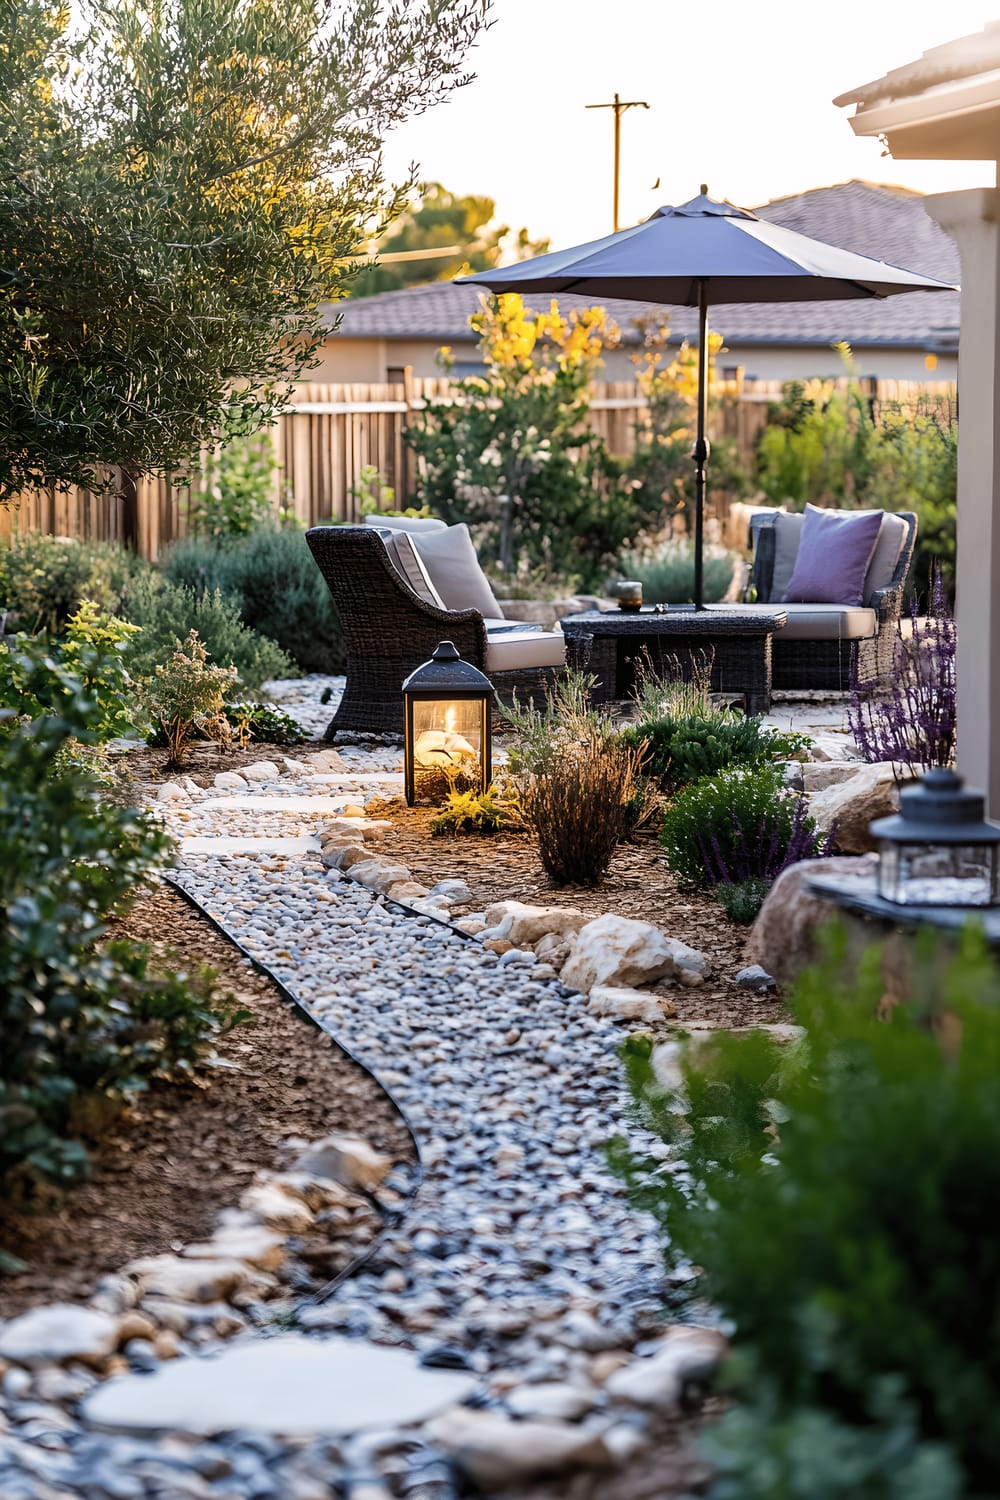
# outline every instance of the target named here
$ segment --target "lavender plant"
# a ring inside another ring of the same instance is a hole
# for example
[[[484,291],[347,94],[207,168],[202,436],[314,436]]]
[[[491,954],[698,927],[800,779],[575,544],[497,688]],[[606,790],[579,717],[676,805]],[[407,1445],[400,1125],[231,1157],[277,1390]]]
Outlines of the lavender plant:
[[[832,836],[823,837],[808,814],[805,799],[787,786],[781,767],[732,768],[687,787],[674,798],[664,815],[660,838],[670,867],[684,886],[705,888],[742,885],[752,880],[770,883],[788,866],[806,859],[823,857],[829,852]]]
[[[912,777],[932,768],[950,766],[954,758],[956,726],[956,625],[943,584],[940,565],[934,570],[929,608],[922,618],[915,600],[911,606],[911,631],[905,635],[901,620],[897,625],[893,667],[886,686],[871,692],[854,683],[848,714],[849,726],[865,762],[896,762]]]

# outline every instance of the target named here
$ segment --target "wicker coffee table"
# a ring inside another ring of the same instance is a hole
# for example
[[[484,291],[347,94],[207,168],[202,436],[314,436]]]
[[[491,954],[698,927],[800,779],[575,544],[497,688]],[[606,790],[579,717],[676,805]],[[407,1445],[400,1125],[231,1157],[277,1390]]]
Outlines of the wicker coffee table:
[[[669,606],[661,612],[654,606],[644,606],[641,611],[588,611],[563,618],[559,623],[568,640],[593,637],[588,671],[598,679],[592,697],[596,703],[627,698],[635,683],[637,669],[645,665],[661,675],[689,679],[711,662],[711,690],[743,696],[747,714],[766,713],[770,707],[772,643],[774,632],[786,623],[788,615],[777,607],[773,612],[742,612],[738,607],[710,606],[698,612],[693,606]]]

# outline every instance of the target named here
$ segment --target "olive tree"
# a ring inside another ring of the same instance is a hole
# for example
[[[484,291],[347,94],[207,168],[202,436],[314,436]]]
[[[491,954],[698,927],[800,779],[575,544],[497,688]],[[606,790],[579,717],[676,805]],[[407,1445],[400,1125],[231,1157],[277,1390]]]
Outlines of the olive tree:
[[[388,184],[379,153],[385,132],[463,84],[462,57],[486,21],[487,0],[85,0],[72,11],[58,0],[0,0],[0,502],[37,483],[112,488],[111,464],[127,477],[185,470],[205,447],[264,425],[282,408],[284,386],[308,368],[330,321],[324,305],[345,294],[365,243],[401,209],[414,183]]]

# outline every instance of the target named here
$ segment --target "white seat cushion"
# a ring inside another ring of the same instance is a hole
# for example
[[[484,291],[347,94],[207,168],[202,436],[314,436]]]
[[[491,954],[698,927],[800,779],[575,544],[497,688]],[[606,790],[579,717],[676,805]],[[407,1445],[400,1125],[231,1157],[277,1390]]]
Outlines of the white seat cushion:
[[[874,637],[877,632],[877,617],[875,611],[866,607],[828,604],[784,603],[779,607],[788,613],[788,623],[775,633],[775,640],[820,640],[865,639]]]
[[[520,621],[504,618],[496,618],[484,617],[484,622],[488,633],[500,634],[514,632],[537,632],[542,630],[542,625],[531,622]]]
[[[421,517],[410,517],[393,513],[383,515],[370,514],[364,518],[364,524],[382,529],[389,529],[413,533],[447,530],[446,522],[437,518]]]
[[[476,608],[487,618],[503,618],[503,612],[480,566],[467,526],[462,523],[436,531],[421,531],[414,534],[413,540],[435,588],[449,610]]]
[[[488,636],[485,667],[487,672],[510,671],[529,668],[563,666],[565,662],[565,639],[562,633],[528,629],[522,632],[512,632],[504,631],[497,635]]]

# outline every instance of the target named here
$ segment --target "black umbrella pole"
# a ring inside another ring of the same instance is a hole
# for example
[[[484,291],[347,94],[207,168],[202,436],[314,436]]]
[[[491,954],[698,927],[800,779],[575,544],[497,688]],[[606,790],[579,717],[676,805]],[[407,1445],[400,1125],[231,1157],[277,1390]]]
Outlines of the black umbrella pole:
[[[708,391],[708,325],[707,316],[708,304],[706,283],[703,279],[699,283],[699,339],[697,417],[697,432],[693,456],[696,468],[695,512],[694,521],[694,607],[699,610],[704,609],[703,582],[704,516],[706,485],[706,470],[710,449],[706,434]]]

